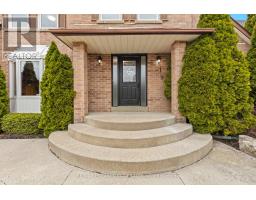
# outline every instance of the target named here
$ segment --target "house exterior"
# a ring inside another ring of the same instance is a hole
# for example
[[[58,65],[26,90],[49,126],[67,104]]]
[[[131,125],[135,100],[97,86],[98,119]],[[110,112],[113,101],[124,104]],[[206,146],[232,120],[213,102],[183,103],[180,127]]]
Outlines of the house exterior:
[[[193,40],[202,34],[213,32],[213,29],[197,29],[196,27],[200,15],[147,14],[122,14],[76,14],[60,15],[52,14],[40,15],[31,14],[27,15],[0,15],[1,24],[0,49],[1,58],[0,63],[7,76],[10,100],[10,112],[40,112],[40,91],[39,86],[44,67],[44,58],[51,41],[55,42],[62,53],[66,53],[72,59],[74,70],[74,87],[76,94],[74,105],[74,112],[75,122],[83,122],[87,112],[108,112],[122,110],[157,112],[171,112],[178,118],[182,119],[179,113],[177,96],[178,92],[177,82],[181,74],[182,60],[187,43]],[[234,21],[236,31],[240,40],[238,46],[243,52],[247,52],[250,45],[248,32],[238,23]],[[170,102],[164,95],[164,79],[169,64],[171,65],[172,75],[172,97]],[[20,44],[7,49],[6,45],[17,42],[17,31],[16,26],[12,19],[24,18],[21,27]],[[26,47],[32,43],[37,47],[32,50],[25,50],[21,47]]]
[[[51,42],[55,42],[62,53],[66,53],[72,60],[74,71],[74,89],[76,93],[74,101],[74,124],[70,124],[67,131],[57,131],[50,134],[49,139],[49,149],[60,159],[72,165],[85,169],[102,173],[126,174],[149,174],[175,170],[193,163],[201,159],[209,153],[212,148],[213,143],[211,134],[194,134],[192,125],[185,123],[178,109],[178,83],[182,70],[182,61],[187,44],[203,34],[212,33],[215,29],[207,28],[202,29],[196,27],[200,15],[137,14],[124,14],[62,15],[52,14],[32,15],[0,15],[1,24],[0,49],[1,58],[0,64],[7,75],[11,112],[40,112],[40,83],[44,69],[44,60]],[[233,21],[235,29],[239,37],[238,48],[246,54],[250,46],[250,35],[239,23]],[[169,101],[164,95],[164,80],[169,66],[171,70],[171,98]]]

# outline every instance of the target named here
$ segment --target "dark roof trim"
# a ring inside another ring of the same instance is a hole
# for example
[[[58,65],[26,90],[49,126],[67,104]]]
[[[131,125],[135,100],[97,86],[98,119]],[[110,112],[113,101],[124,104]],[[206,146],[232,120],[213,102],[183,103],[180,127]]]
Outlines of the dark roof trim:
[[[249,39],[251,38],[251,34],[239,23],[234,19],[231,17],[233,23],[235,27],[236,28],[242,33]]]
[[[156,34],[191,34],[195,35],[202,34],[211,33],[215,31],[216,30],[211,28],[197,29],[175,29],[155,28],[140,28],[128,29],[122,28],[124,29],[119,28],[121,29],[54,29],[48,30],[52,33],[59,36],[81,35],[135,35]]]

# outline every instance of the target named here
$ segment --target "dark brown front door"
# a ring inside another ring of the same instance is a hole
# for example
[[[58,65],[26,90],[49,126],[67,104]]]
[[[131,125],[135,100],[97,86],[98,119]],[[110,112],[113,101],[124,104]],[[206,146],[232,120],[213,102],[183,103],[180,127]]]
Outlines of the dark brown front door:
[[[132,105],[130,106],[140,105],[140,57],[136,56],[120,56],[119,59],[119,105],[122,106],[127,106]]]

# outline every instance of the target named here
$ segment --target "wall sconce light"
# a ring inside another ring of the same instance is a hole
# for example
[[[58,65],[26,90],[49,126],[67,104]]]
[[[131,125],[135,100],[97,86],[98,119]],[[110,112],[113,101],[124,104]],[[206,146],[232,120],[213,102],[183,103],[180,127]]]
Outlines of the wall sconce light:
[[[99,64],[102,64],[102,57],[100,56],[98,56],[97,60]]]
[[[159,56],[157,56],[156,61],[157,64],[160,64],[161,60],[161,57]]]

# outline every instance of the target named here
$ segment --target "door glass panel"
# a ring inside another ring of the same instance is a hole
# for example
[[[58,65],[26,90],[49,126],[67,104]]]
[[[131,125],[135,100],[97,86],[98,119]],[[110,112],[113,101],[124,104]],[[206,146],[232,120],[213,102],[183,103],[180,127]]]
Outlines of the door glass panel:
[[[123,82],[136,82],[136,61],[123,61]]]
[[[22,62],[21,69],[21,91],[22,95],[27,96],[32,96],[39,95],[39,63],[35,61],[24,61],[26,62]]]

